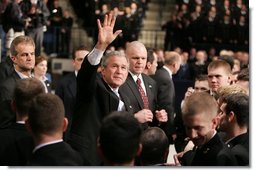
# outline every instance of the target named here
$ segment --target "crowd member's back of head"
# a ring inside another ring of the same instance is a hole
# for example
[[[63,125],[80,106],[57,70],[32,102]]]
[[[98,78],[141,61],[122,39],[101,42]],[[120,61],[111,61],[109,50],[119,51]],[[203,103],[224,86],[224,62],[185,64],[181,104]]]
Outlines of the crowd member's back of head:
[[[68,120],[64,116],[64,108],[62,100],[58,96],[53,94],[48,93],[46,94],[40,94],[33,100],[32,105],[29,111],[29,117],[26,122],[27,126],[33,137],[35,143],[35,147],[32,154],[31,158],[28,163],[28,165],[39,166],[39,165],[50,166],[60,166],[77,165],[81,165],[82,161],[81,157],[77,152],[73,150],[69,144],[62,141],[63,133],[66,129],[68,124]]]
[[[133,115],[124,111],[119,112],[114,112],[109,115],[105,117],[102,123],[98,140],[98,149],[103,160],[105,165],[134,165],[134,161],[135,157],[139,154],[141,150],[140,139],[141,133],[141,129],[140,125],[136,119]]]
[[[245,68],[241,70],[237,76],[237,79],[236,84],[240,85],[243,89],[245,89],[246,92],[249,96],[249,68]]]
[[[145,130],[142,134],[141,138],[142,150],[140,156],[140,161],[141,165],[166,165],[168,153],[169,153],[169,142],[167,137],[163,130],[158,127],[149,127],[149,128]]]
[[[18,80],[16,86],[14,90],[14,95],[13,99],[12,104],[14,108],[20,117],[29,115],[28,114],[28,111],[31,105],[31,103],[34,97],[39,94],[41,93],[45,93],[45,89],[42,83],[38,80],[34,78],[27,78],[29,79],[24,79]]]
[[[4,129],[1,129],[0,134],[0,140],[1,138],[0,147],[0,164],[3,165],[13,166],[14,165],[25,165],[29,155],[30,155],[34,146],[31,135],[27,131],[25,127],[25,121],[28,117],[28,111],[31,105],[33,98],[42,93],[46,93],[43,85],[40,81],[35,78],[29,78],[27,79],[22,79],[17,81],[14,91],[14,94],[12,102],[12,107],[16,114],[16,122],[14,122],[8,127]]]

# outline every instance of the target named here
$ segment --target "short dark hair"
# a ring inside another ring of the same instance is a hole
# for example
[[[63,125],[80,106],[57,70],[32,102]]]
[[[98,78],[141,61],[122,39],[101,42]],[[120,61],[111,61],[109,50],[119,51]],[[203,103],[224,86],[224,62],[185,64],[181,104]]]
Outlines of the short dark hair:
[[[155,55],[154,57],[155,50],[151,48],[147,48],[147,62],[153,63],[154,59],[155,61]]]
[[[208,81],[208,76],[205,74],[199,74],[201,75],[197,75],[195,79],[195,81]]]
[[[102,125],[100,129],[100,136],[99,141],[101,148],[102,151],[105,158],[113,163],[123,164],[124,163],[129,162],[134,159],[139,148],[141,132],[142,131],[139,123],[135,117],[131,114],[125,111],[115,111],[110,114],[103,119]]]
[[[84,50],[89,51],[87,47],[88,46],[82,45],[79,46],[73,50],[72,59],[75,60],[76,56],[77,55],[75,55],[77,51],[83,51]]]
[[[223,98],[223,102],[226,103],[225,111],[227,116],[231,111],[233,111],[236,117],[237,122],[239,126],[248,126],[249,116],[249,96],[243,93],[234,93],[236,94],[231,94],[227,95]]]
[[[16,106],[16,109],[19,115],[22,116],[28,115],[28,112],[32,102],[33,98],[42,93],[45,93],[45,89],[42,83],[42,82],[35,78],[28,78],[26,79],[21,79],[17,81],[14,91],[14,95],[13,98],[15,102]]]
[[[241,70],[237,76],[237,80],[245,81],[249,81],[249,69],[247,68],[245,68]]]
[[[43,61],[48,61],[48,58],[45,56],[39,56],[35,58],[35,66],[42,62]]]
[[[33,101],[30,109],[28,115],[29,113],[29,125],[34,135],[39,137],[41,134],[45,134],[50,135],[62,129],[63,125],[64,114],[65,114],[64,110],[64,106],[62,100],[56,95],[49,93],[44,93],[46,94],[41,94],[35,97]]]
[[[165,157],[165,153],[167,153],[168,152],[169,144],[168,138],[165,133],[161,128],[157,127],[148,127],[143,133],[141,137],[142,151],[140,156],[141,164],[144,165],[153,165],[157,164],[166,163],[167,157]]]

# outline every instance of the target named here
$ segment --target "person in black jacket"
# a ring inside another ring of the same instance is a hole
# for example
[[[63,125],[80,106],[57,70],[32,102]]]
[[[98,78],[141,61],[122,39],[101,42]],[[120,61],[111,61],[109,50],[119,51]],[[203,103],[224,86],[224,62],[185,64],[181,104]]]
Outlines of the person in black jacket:
[[[206,92],[195,92],[190,96],[186,99],[182,109],[182,115],[187,135],[194,145],[193,149],[183,153],[179,153],[174,157],[176,165],[191,166],[232,166],[237,165],[236,159],[226,146],[217,133],[216,128],[219,123],[219,118],[217,114],[218,110],[218,105],[214,97]]]
[[[132,107],[126,94],[118,88],[125,82],[128,72],[128,61],[123,53],[116,51],[109,52],[102,58],[103,54],[108,46],[121,32],[121,30],[117,30],[114,34],[113,31],[115,20],[111,12],[109,15],[106,15],[102,26],[101,22],[97,20],[99,32],[98,41],[94,49],[87,55],[82,64],[77,76],[77,92],[76,105],[73,117],[69,141],[73,148],[80,152],[84,160],[88,160],[89,164],[97,166],[102,164],[96,151],[97,138],[99,134],[99,131],[103,118],[113,111],[127,111],[132,113]],[[97,71],[101,60],[100,75]]]
[[[233,152],[238,161],[238,165],[243,166],[248,166],[249,164],[249,131],[248,133],[249,125],[249,96],[243,93],[233,93],[235,94],[230,94],[220,98],[221,100],[220,110],[219,115],[221,119],[220,123],[219,128],[221,131],[226,133],[226,139],[227,139],[226,143],[227,145]]]
[[[62,100],[56,95],[49,93],[45,93],[37,96],[34,99],[28,113],[28,118],[26,121],[26,125],[29,131],[32,135],[35,145],[35,147],[29,160],[27,165],[34,166],[78,166],[83,165],[83,161],[79,153],[74,150],[69,144],[63,141],[63,133],[66,129],[68,124],[68,120],[64,116],[64,108]]]

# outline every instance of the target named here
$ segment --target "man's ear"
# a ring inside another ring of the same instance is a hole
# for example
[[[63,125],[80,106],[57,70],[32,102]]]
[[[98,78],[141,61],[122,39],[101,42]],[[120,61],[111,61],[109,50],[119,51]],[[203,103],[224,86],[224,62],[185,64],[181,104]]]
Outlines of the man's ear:
[[[68,120],[65,116],[64,118],[63,123],[63,131],[64,133],[67,129],[68,125]]]
[[[136,156],[140,156],[142,151],[143,146],[140,142],[136,155]]]
[[[31,130],[29,122],[29,118],[25,120],[25,126],[28,131],[28,132],[32,134],[32,130]]]
[[[234,112],[232,110],[228,115],[228,122],[231,122],[235,120],[236,119],[235,116]]]
[[[212,120],[212,121],[214,128],[217,128],[218,127],[220,122],[220,118],[219,115],[216,115]]]
[[[146,70],[147,69],[151,68],[151,64],[152,66],[151,62],[147,62],[146,66]]]

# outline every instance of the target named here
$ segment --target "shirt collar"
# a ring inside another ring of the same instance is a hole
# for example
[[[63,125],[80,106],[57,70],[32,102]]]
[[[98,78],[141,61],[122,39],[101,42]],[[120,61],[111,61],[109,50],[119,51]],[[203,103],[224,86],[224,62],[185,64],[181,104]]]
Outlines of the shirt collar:
[[[35,147],[33,151],[33,153],[38,150],[38,149],[43,147],[47,145],[53,144],[61,142],[63,142],[63,139],[59,139],[59,140],[52,141],[45,143],[40,144]]]

